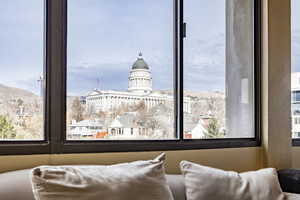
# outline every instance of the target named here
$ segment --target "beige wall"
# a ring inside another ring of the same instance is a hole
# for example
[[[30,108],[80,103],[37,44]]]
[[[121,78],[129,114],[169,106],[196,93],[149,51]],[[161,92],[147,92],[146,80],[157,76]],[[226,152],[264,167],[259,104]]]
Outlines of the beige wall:
[[[182,160],[188,160],[206,165],[228,170],[245,171],[261,168],[261,148],[257,147],[251,148],[229,149],[198,150],[180,151],[167,151],[166,169],[168,173],[180,173],[179,168],[179,162]],[[0,156],[0,172],[1,172],[34,167],[40,165],[47,165],[54,164],[52,165],[73,164],[109,164],[132,161],[142,159],[152,159],[161,152],[132,152],[130,153],[109,153],[87,154],[75,154],[53,155],[39,155],[17,156]]]
[[[166,169],[168,173],[180,173],[178,166],[181,160],[188,160],[210,166],[228,170],[245,171],[258,169],[264,167],[262,158],[263,154],[263,151],[261,147],[252,147],[254,148],[224,149],[202,150],[178,151],[167,151],[167,156]],[[142,159],[151,159],[161,152],[133,152],[131,153],[110,153],[88,154],[75,154],[53,155],[38,155],[16,156],[0,156],[0,173],[14,170],[30,168],[41,165],[47,165],[54,164],[52,165],[71,164],[110,164],[122,162],[127,162]],[[292,151],[293,168],[300,168],[300,147],[294,147]]]
[[[263,0],[263,36],[262,69],[262,136],[263,142],[262,142],[264,157],[264,166],[267,166],[279,168],[290,168],[292,164],[291,133],[291,97],[290,87],[291,79],[291,28],[290,15],[291,11],[290,6],[290,0]]]

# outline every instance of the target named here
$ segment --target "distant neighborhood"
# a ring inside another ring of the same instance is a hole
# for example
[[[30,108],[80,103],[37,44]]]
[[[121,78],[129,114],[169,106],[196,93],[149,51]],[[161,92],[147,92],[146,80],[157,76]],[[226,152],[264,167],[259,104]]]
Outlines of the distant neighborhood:
[[[67,121],[66,123],[67,139],[74,140],[99,140],[104,139],[108,140],[155,139],[176,139],[174,128],[174,99],[172,90],[153,90],[151,68],[144,59],[141,52],[136,60],[130,68],[128,78],[128,89],[124,91],[100,90],[97,88],[92,90],[81,96],[67,96]],[[41,86],[41,94],[37,95],[25,90],[6,86],[0,84],[0,140],[36,140],[43,139],[44,122],[43,101],[43,78],[41,77],[35,82]],[[184,98],[184,137],[188,139],[211,138],[219,138],[226,137],[225,124],[225,96],[223,92],[197,92],[185,91]]]
[[[172,90],[166,91],[154,91],[152,88],[152,76],[150,68],[140,53],[137,59],[133,64],[129,72],[128,83],[128,91],[122,91],[101,90],[95,89],[82,96],[67,96],[67,138],[71,140],[81,140],[86,139],[90,140],[105,139],[109,140],[120,139],[128,140],[133,139],[176,139],[174,128],[174,98],[172,94]],[[43,139],[43,101],[42,97],[21,89],[0,85],[0,140],[20,139],[22,140]],[[221,92],[191,92],[185,91],[184,102],[184,138],[189,139],[212,138],[219,138],[226,137],[225,124],[225,95]],[[43,80],[41,76],[36,82],[43,88]]]
[[[68,127],[67,131],[68,139],[122,139],[126,140],[135,139],[176,139],[174,128],[174,98],[171,91],[154,91],[152,88],[152,76],[150,68],[140,53],[137,59],[133,64],[129,72],[128,83],[128,91],[122,91],[102,90],[94,89],[85,96],[70,98],[68,100]],[[225,106],[225,98],[223,92],[197,93],[192,93],[186,92],[184,98],[183,107],[184,115],[184,135],[186,139],[215,138],[220,138],[225,137],[224,119],[225,113],[224,104]]]
[[[38,140],[43,139],[43,132],[44,122],[42,97],[36,95],[28,91],[21,89],[9,87],[4,85],[0,84],[0,140],[10,140],[14,139],[21,140]]]

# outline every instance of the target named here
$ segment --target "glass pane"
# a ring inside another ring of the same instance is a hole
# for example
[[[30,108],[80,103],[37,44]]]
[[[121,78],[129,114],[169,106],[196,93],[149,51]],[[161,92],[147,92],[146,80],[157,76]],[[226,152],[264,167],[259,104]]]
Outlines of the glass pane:
[[[292,75],[291,80],[292,100],[291,104],[292,124],[292,134],[293,138],[300,138],[300,12],[299,14],[300,7],[300,1],[298,0],[293,0],[291,1],[292,5],[291,4],[292,12],[292,18],[291,16],[292,22]]]
[[[1,29],[0,36],[0,124],[0,140],[41,140],[44,138],[43,125],[44,124],[43,99],[44,84],[43,77],[43,34],[44,8],[43,1],[31,0],[1,0],[0,5],[0,25]]]
[[[185,5],[184,20],[187,24],[187,36],[185,39],[184,54],[184,112],[184,137],[187,139],[206,139],[229,138],[254,138],[254,106],[253,51],[253,0],[212,0],[208,1],[186,0]]]
[[[174,139],[173,76],[173,0],[164,1],[158,0],[131,0],[127,1],[113,0],[70,0],[68,4],[68,47],[67,100],[67,139],[74,140],[107,140],[170,139]]]

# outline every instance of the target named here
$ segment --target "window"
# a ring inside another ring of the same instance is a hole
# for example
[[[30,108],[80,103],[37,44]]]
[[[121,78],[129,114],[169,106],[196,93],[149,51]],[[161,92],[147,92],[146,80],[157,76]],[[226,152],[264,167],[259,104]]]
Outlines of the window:
[[[292,0],[292,6],[291,4],[292,12],[292,29],[291,27],[292,35],[292,66],[291,85],[291,89],[292,93],[291,98],[291,103],[292,125],[292,134],[293,138],[299,138],[300,128],[298,119],[300,111],[300,81],[299,83],[300,77],[300,53],[299,55],[300,49],[300,24],[299,26],[300,20],[299,21],[300,15],[298,11],[299,11],[300,7],[300,2],[296,0]]]
[[[7,5],[15,3],[20,11],[14,16],[4,17],[6,12],[0,14],[0,22],[21,27],[27,40],[18,40],[18,35],[8,34],[0,38],[7,49],[14,47],[16,52],[0,51],[0,66],[10,64],[10,68],[0,74],[1,81],[9,86],[29,90],[36,98],[37,110],[31,110],[32,114],[40,117],[36,124],[38,131],[29,130],[31,134],[38,132],[37,136],[29,138],[29,143],[13,142],[10,146],[0,145],[0,150],[9,148],[10,153],[29,153],[69,153],[123,151],[165,150],[259,146],[260,60],[260,6],[258,0],[202,1],[191,0],[187,1],[175,0],[134,0],[130,1],[78,0],[45,1],[45,24],[43,24],[43,4],[25,3],[20,0],[7,1]],[[17,73],[25,69],[31,71],[24,74],[22,80],[32,80],[31,85],[24,82],[18,82],[20,76],[11,76],[12,71]],[[10,42],[4,43],[9,39],[18,42],[18,49]],[[21,59],[10,59],[11,54]],[[46,39],[44,45],[43,34]],[[13,29],[14,34],[19,33]],[[18,106],[25,104],[19,102]]]
[[[1,46],[0,51],[0,141],[13,141],[20,140],[24,141],[35,140],[44,140],[44,76],[43,71],[44,67],[43,54],[43,24],[44,16],[43,12],[44,8],[43,1],[38,1],[30,0],[26,1],[20,0],[2,0],[0,6],[0,24],[1,28],[0,39]]]
[[[295,117],[294,120],[294,124],[300,124],[300,117]]]
[[[88,139],[93,140],[121,140],[175,139],[177,137],[174,133],[173,55],[173,0],[164,1],[156,0],[151,1],[145,0],[131,2],[115,0],[108,1],[104,0],[73,0],[68,2],[68,26],[67,105],[67,139],[72,140]],[[84,132],[79,133],[71,128],[78,126],[83,123],[90,125],[94,124],[104,128],[96,130],[89,130],[89,137],[83,138]],[[118,135],[114,133],[115,128],[121,129]]]
[[[69,1],[68,8],[68,56],[67,93],[67,138],[71,140],[79,140],[84,139],[70,128],[85,122],[89,124],[97,122],[103,126],[103,130],[92,131],[88,139],[100,140],[177,139],[174,127],[173,64],[173,54],[172,27],[173,9],[172,1],[138,1],[122,10],[124,5],[117,0],[108,2],[96,0],[85,1],[79,0]],[[241,6],[240,15],[244,17],[242,23],[230,16],[235,8],[231,1],[216,1],[201,2],[192,0],[185,1],[184,20],[187,24],[187,36],[184,42],[184,90],[182,103],[184,116],[183,134],[186,139],[251,138],[255,136],[254,123],[254,49],[253,40],[254,34],[253,1],[238,1]],[[124,134],[114,134],[108,130],[122,126]],[[235,31],[234,27],[237,23],[244,28]],[[139,134],[131,134],[139,132],[131,129],[144,130]],[[243,50],[241,51],[232,47],[237,45]],[[129,28],[129,31],[118,32]],[[239,39],[236,35],[244,36]],[[156,14],[153,16],[154,9]]]
[[[205,1],[190,0],[185,2],[184,19],[187,24],[187,29],[184,52],[184,108],[189,108],[188,111],[184,111],[184,133],[185,137],[195,139],[241,138],[251,138],[255,136],[254,123],[254,45],[253,40],[254,34],[253,1],[221,1],[217,0]],[[236,5],[240,6],[239,10],[236,9]]]
[[[292,87],[295,89],[295,90],[292,91],[292,102],[296,104],[296,103],[300,101],[300,89],[299,91],[297,90],[296,90],[297,89],[293,87],[295,86]],[[292,76],[295,75],[294,73]]]

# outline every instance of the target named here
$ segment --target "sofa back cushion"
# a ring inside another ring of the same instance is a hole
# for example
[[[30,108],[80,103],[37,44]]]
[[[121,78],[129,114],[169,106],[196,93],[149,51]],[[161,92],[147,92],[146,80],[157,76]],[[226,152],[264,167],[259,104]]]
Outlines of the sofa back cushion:
[[[300,194],[300,169],[283,169],[278,171],[278,176],[279,180],[282,190],[286,192]]]
[[[19,170],[10,172],[3,173],[0,173],[0,199],[7,200],[35,200],[32,190],[31,186],[30,177],[31,169],[27,169],[23,170]],[[170,188],[174,198],[174,200],[185,200],[185,189],[182,175],[166,175],[167,182]]]
[[[167,184],[168,184],[170,188],[174,198],[174,200],[186,200],[185,193],[184,179],[182,175],[166,175],[167,180]]]
[[[25,169],[27,170],[21,170],[4,173],[0,174],[0,199],[3,200],[34,200],[34,198],[32,190],[29,176],[30,174],[30,169]]]

